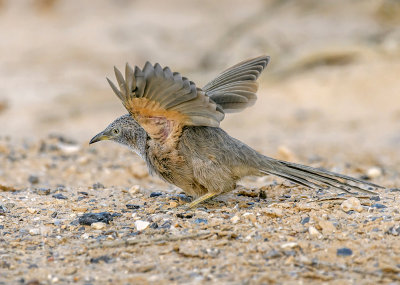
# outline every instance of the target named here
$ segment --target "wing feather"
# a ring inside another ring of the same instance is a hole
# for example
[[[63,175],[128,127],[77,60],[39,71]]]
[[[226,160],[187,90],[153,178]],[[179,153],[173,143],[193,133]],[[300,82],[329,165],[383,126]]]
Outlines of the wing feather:
[[[237,64],[229,68],[223,72],[213,80],[207,84],[202,88],[211,99],[219,105],[221,109],[223,109],[225,113],[230,112],[237,112],[253,105],[257,99],[256,93],[258,88],[258,85],[256,81],[269,62],[269,56],[260,56]],[[247,98],[248,102],[233,102],[233,98],[239,99],[234,95],[241,96]]]
[[[176,72],[172,72],[168,67],[162,68],[157,62],[154,66],[150,62],[146,62],[142,71],[137,65],[134,69],[128,64],[126,64],[125,73],[125,78],[117,68],[114,69],[119,89],[108,79],[107,79],[113,91],[122,102],[128,111],[152,138],[165,143],[168,139],[180,134],[184,126],[207,126],[218,127],[220,122],[224,117],[223,111],[200,89],[191,81]]]

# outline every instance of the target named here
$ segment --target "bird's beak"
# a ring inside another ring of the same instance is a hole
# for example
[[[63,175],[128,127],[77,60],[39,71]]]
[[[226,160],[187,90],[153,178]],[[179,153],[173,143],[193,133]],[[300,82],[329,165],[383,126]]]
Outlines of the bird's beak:
[[[102,132],[100,133],[95,136],[90,140],[89,144],[92,144],[103,140],[107,140],[111,138],[107,135],[106,135]]]

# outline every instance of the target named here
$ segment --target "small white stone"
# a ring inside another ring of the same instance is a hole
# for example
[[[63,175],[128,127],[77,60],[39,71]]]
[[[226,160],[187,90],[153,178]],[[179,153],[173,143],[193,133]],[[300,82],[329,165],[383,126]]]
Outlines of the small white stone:
[[[234,216],[229,220],[234,224],[236,224],[240,219],[240,217],[236,215]]]
[[[150,223],[146,221],[139,220],[134,222],[135,226],[138,231],[141,231],[147,228],[150,224]]]
[[[88,239],[89,238],[89,234],[87,233],[85,233],[81,235],[81,238],[84,239]]]
[[[352,210],[359,212],[363,211],[363,208],[359,199],[355,197],[352,197],[344,201],[341,205],[341,207],[344,212],[348,212]]]
[[[255,215],[251,213],[247,212],[243,214],[243,217],[245,217],[253,223],[256,223],[257,220]]]
[[[32,235],[39,235],[40,233],[40,229],[38,228],[33,228],[29,230],[29,234]]]
[[[78,152],[80,150],[80,146],[78,145],[73,145],[61,143],[59,143],[58,146],[59,149],[63,152],[67,154],[70,154]]]
[[[367,170],[367,176],[371,179],[377,178],[378,177],[382,175],[382,171],[381,168],[377,167],[372,167]]]
[[[308,229],[310,235],[314,237],[322,237],[321,233],[313,226],[310,226]]]
[[[36,209],[32,208],[27,208],[27,210],[30,214],[34,214],[38,211]]]
[[[134,185],[129,189],[129,193],[132,194],[130,195],[137,194],[139,193],[141,189],[140,185]]]
[[[106,224],[102,222],[94,222],[96,223],[92,223],[91,226],[92,228],[98,230],[102,229],[106,227]]]
[[[289,243],[282,244],[281,247],[283,249],[291,249],[299,246],[297,242],[287,242]]]

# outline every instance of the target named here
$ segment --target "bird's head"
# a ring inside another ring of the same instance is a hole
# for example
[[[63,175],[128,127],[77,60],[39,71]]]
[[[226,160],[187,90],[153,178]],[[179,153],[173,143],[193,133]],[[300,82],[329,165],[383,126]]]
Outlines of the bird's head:
[[[115,120],[110,124],[101,132],[92,138],[89,143],[90,144],[105,140],[111,140],[121,144],[127,146],[133,150],[141,156],[147,138],[147,134],[144,130],[136,121],[131,115],[127,114],[120,117]]]

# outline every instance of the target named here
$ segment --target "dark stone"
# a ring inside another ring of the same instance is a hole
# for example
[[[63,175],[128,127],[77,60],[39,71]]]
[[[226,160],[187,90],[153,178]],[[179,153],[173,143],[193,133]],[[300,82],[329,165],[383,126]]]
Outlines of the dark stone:
[[[267,196],[266,191],[260,189],[259,194],[260,195],[258,195],[260,199],[267,199]]]
[[[203,223],[204,224],[208,224],[208,220],[200,218],[198,218],[194,220],[194,223],[199,224]]]
[[[39,183],[39,179],[38,176],[34,175],[30,175],[28,178],[28,181],[32,184],[37,184]]]
[[[0,225],[0,230],[3,229],[4,229],[4,225]]]
[[[159,227],[157,223],[153,222],[154,223],[151,223],[149,227],[153,229],[157,229]]]
[[[392,188],[388,191],[393,192],[400,192],[400,188]]]
[[[310,219],[310,217],[306,217],[301,220],[301,224],[303,225],[307,223],[309,223]]]
[[[345,248],[341,248],[337,249],[337,256],[350,256],[354,253],[353,252],[351,249],[344,247]]]
[[[179,213],[176,215],[178,218],[185,219],[189,219],[193,217],[193,214],[191,213],[187,214]]]
[[[150,197],[157,197],[162,195],[162,193],[160,192],[152,192],[150,195]]]
[[[54,211],[51,215],[52,218],[56,218],[58,214],[59,213],[55,211],[55,213]]]
[[[98,182],[94,184],[93,185],[93,189],[96,190],[100,189],[104,189],[106,187],[104,185]]]
[[[66,200],[69,198],[60,193],[56,193],[58,194],[55,194],[51,197],[58,199]]]
[[[376,201],[380,201],[380,197],[378,196],[373,196],[369,198],[371,199],[370,200]]]
[[[8,210],[5,206],[1,205],[0,206],[0,215],[5,215],[6,213],[7,211],[8,213]]]
[[[386,234],[390,234],[396,236],[400,236],[400,226],[394,226],[390,227],[386,233]]]
[[[119,213],[111,214],[107,212],[102,212],[100,213],[86,213],[79,217],[78,222],[79,220],[79,224],[84,225],[91,225],[92,223],[99,222],[103,222],[107,224],[109,224],[109,222],[113,220],[114,217],[122,216]]]
[[[130,204],[126,204],[127,209],[139,209],[140,207],[140,205]]]
[[[77,193],[85,196],[86,196],[90,195],[88,193],[83,191],[80,191]]]
[[[178,194],[177,197],[178,199],[184,202],[188,202],[187,203],[192,201],[192,197],[188,196],[184,194]]]
[[[383,209],[388,207],[382,204],[376,203],[370,206],[378,209]]]
[[[171,226],[171,222],[169,221],[164,222],[160,227],[160,228],[166,229],[169,229]]]
[[[38,265],[36,264],[31,264],[27,267],[30,269],[34,268],[38,268]]]
[[[56,190],[59,191],[66,191],[66,186],[62,184],[57,184],[57,186]]]
[[[109,263],[113,262],[113,258],[109,257],[111,256],[104,255],[102,256],[100,256],[95,258],[91,258],[90,261],[92,263],[98,263],[103,262],[108,264]]]

